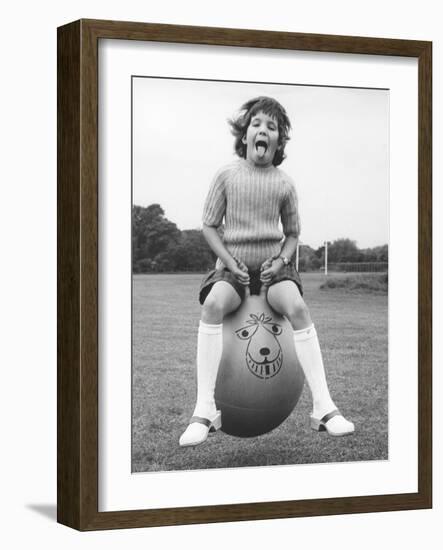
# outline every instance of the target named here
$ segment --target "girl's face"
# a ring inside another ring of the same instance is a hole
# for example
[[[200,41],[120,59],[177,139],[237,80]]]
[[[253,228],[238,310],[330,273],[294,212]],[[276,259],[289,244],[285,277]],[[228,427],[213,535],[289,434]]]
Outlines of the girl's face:
[[[246,159],[255,165],[263,167],[271,166],[275,153],[279,147],[278,140],[279,137],[278,124],[276,119],[260,111],[253,116],[248,127],[245,136],[241,139],[246,146]]]

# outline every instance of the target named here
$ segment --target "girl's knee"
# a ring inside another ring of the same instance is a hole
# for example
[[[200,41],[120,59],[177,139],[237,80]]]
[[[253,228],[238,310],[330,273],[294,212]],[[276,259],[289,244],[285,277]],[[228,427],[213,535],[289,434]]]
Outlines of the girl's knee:
[[[202,306],[202,321],[211,324],[220,324],[223,320],[224,310],[222,302],[217,296],[212,293],[209,293],[204,302]]]
[[[296,329],[304,328],[305,327],[312,323],[309,310],[304,301],[302,300],[297,300],[287,305],[287,310],[286,315],[292,326]]]
[[[292,281],[284,281],[268,288],[268,301],[272,308],[273,308],[288,319],[295,330],[304,328],[312,324],[309,311],[299,291]]]
[[[241,299],[237,292],[230,284],[220,280],[219,282],[215,283],[205,300],[202,307],[202,321],[211,324],[217,324],[222,323],[225,316],[234,311],[241,305]]]

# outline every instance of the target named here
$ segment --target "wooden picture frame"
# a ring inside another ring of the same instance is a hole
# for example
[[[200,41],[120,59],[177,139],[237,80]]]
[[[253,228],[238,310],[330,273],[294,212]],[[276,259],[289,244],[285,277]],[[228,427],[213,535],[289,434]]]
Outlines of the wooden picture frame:
[[[251,520],[428,508],[432,506],[432,247],[432,42],[323,35],[93,20],[80,20],[58,28],[58,368],[58,478],[58,522],[80,530],[90,530]],[[291,50],[412,57],[418,60],[419,119],[418,124],[418,266],[419,326],[418,343],[418,492],[412,493],[207,506],[98,512],[98,182],[98,43],[100,39],[130,40]]]

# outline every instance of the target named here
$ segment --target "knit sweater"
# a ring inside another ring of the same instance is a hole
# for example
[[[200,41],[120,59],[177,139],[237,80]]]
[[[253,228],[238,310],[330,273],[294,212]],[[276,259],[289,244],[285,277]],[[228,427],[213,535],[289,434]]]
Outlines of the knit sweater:
[[[244,262],[249,269],[258,269],[267,258],[280,254],[282,238],[291,235],[298,237],[300,230],[297,195],[291,179],[279,168],[272,166],[264,168],[255,166],[245,159],[240,159],[224,167],[217,172],[211,185],[205,202],[203,214],[203,223],[209,226],[219,227],[225,219],[223,240],[224,244],[232,256]],[[222,262],[218,258],[216,268],[224,267]]]

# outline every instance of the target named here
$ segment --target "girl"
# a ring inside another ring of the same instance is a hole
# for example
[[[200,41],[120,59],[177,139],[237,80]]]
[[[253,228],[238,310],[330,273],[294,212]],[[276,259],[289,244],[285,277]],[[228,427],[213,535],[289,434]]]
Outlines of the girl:
[[[209,432],[219,429],[222,423],[221,413],[216,410],[214,398],[215,384],[222,351],[222,325],[224,317],[238,308],[245,295],[245,285],[256,291],[262,284],[266,286],[268,303],[273,309],[287,318],[293,327],[295,349],[313,398],[313,411],[311,417],[311,427],[316,430],[325,430],[332,436],[348,435],[354,431],[354,425],[343,417],[337,409],[329,393],[318,338],[307,307],[302,297],[303,293],[301,280],[291,260],[296,249],[300,228],[297,196],[291,179],[278,167],[285,157],[284,150],[289,137],[290,123],[285,110],[276,100],[266,97],[258,97],[243,104],[239,117],[229,121],[235,138],[235,150],[240,159],[222,169],[216,174],[205,203],[203,217],[203,233],[209,245],[218,258],[215,268],[202,283],[199,297],[202,309],[197,346],[197,402],[189,425],[180,438],[180,446],[194,446],[205,442]],[[223,240],[217,231],[225,218]],[[278,229],[281,221],[283,233]]]

